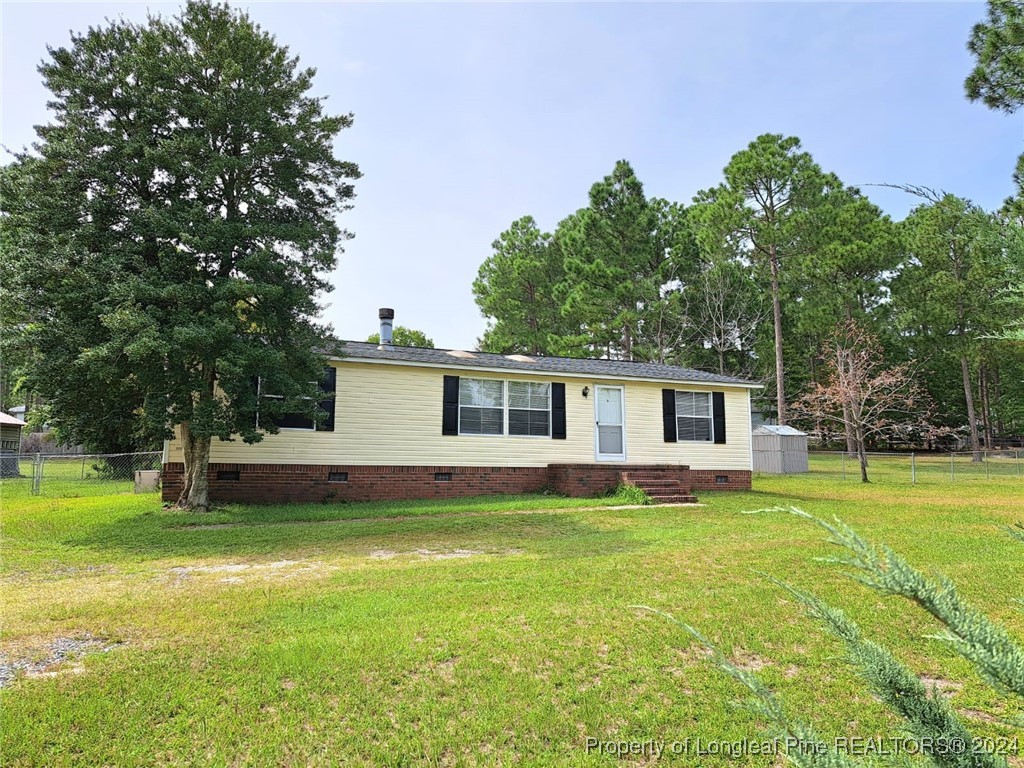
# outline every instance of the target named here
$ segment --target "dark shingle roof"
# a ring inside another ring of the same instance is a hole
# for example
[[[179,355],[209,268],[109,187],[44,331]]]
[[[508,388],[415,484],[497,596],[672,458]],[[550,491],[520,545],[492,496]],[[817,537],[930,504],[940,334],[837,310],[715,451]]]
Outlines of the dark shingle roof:
[[[345,357],[370,360],[395,361],[453,367],[503,369],[525,372],[536,372],[584,375],[606,378],[625,378],[711,384],[725,384],[750,387],[762,386],[752,381],[697,370],[662,364],[611,360],[532,356],[528,356],[533,362],[515,359],[511,356],[480,352],[458,352],[459,356],[453,355],[450,350],[378,345],[364,342],[342,341],[341,350]]]

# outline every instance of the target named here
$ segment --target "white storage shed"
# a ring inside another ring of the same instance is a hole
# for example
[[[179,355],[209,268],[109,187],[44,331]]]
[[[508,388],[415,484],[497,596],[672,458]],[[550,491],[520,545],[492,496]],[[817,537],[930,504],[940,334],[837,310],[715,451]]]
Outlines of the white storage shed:
[[[753,468],[756,472],[780,474],[803,473],[809,471],[808,456],[807,434],[789,426],[763,424],[752,432]]]

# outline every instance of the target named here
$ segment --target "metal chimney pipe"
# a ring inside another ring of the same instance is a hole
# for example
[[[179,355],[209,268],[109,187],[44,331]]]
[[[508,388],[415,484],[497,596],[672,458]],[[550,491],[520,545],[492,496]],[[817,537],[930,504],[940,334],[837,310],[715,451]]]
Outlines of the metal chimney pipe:
[[[395,315],[394,309],[390,308],[379,308],[380,332],[380,345],[392,345],[393,320]]]

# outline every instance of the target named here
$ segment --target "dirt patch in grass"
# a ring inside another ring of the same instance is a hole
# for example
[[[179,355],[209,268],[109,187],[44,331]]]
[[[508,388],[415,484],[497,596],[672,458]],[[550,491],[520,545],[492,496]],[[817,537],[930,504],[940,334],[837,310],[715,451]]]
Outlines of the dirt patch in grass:
[[[951,697],[961,690],[963,686],[960,683],[937,677],[923,675],[919,678],[927,690],[937,690],[939,694],[947,698]]]
[[[738,647],[734,652],[731,658],[732,663],[738,668],[745,671],[756,672],[773,663],[773,662],[753,652]]]
[[[372,551],[367,557],[376,560],[388,560],[403,556],[416,556],[420,559],[429,560],[438,560],[461,559],[485,555],[516,555],[523,554],[523,550],[515,549],[510,549],[498,551],[490,551],[466,549],[442,550],[418,549],[408,552],[401,552],[380,549]]]
[[[994,724],[1002,723],[1003,721],[999,718],[989,713],[974,709],[961,709],[960,712],[964,717],[971,719]]]
[[[57,637],[35,654],[12,659],[0,654],[0,688],[9,684],[20,675],[29,678],[52,677],[61,674],[79,674],[85,671],[80,662],[66,667],[66,662],[75,661],[84,654],[90,652],[108,652],[122,645],[122,642],[110,642],[87,634],[77,637]]]
[[[500,510],[433,513],[429,515],[398,515],[363,517],[348,517],[313,520],[289,519],[254,522],[200,523],[168,527],[168,530],[193,531],[203,531],[285,525],[294,526],[307,526],[421,521],[426,518],[433,520],[440,519],[512,516],[563,514],[587,512],[645,510],[666,507],[698,508],[706,505],[699,503],[669,503],[667,504],[633,505],[610,505],[514,510]]]
[[[278,578],[285,579],[308,575],[317,575],[335,570],[337,567],[318,561],[290,560],[280,560],[267,563],[230,563],[190,566],[176,566],[168,569],[167,574],[172,577],[174,584],[182,584],[197,574],[223,575],[218,581],[232,584],[245,583],[248,578]]]

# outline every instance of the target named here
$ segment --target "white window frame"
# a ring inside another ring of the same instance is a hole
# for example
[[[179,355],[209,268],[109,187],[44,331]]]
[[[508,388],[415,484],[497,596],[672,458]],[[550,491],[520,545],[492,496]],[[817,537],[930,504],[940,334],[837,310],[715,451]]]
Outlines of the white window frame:
[[[526,439],[545,440],[550,439],[553,425],[552,400],[550,382],[538,382],[518,380],[499,379],[488,377],[473,376],[460,378],[460,395],[458,425],[458,435],[469,437]],[[461,394],[463,382],[470,381],[499,381],[502,386],[502,433],[468,433],[462,431],[462,407],[479,408],[485,406],[463,406],[461,402]],[[510,433],[509,410],[532,410],[541,411],[541,409],[528,409],[518,408],[510,409],[509,400],[509,384],[513,382],[531,384],[548,384],[548,435],[519,435]]]
[[[711,392],[696,390],[674,390],[675,406],[676,432],[677,442],[698,443],[714,443],[713,397]],[[708,408],[707,417],[680,413],[679,394],[690,395],[706,395]],[[680,426],[680,419],[689,419],[693,420],[707,418],[708,426],[708,439],[683,438]]]
[[[459,391],[458,432],[459,436],[465,436],[491,438],[500,437],[504,437],[507,424],[507,408],[504,404],[506,400],[506,388],[504,380],[485,377],[462,377],[459,382]],[[471,433],[463,432],[462,425],[462,413],[463,407],[472,408],[495,408],[495,406],[478,406],[470,405],[464,406],[461,401],[464,381],[498,381],[501,385],[502,389],[502,393],[501,397],[503,405],[502,409],[503,415],[502,431],[498,433],[481,433],[473,432]]]
[[[552,425],[552,398],[550,382],[541,382],[514,380],[505,380],[505,421],[507,436],[517,438],[551,439]],[[531,385],[543,385],[548,387],[548,405],[546,409],[512,407],[510,402],[511,396],[510,391],[512,383]],[[512,434],[509,414],[511,410],[547,412],[547,433],[543,435],[519,434]]]

